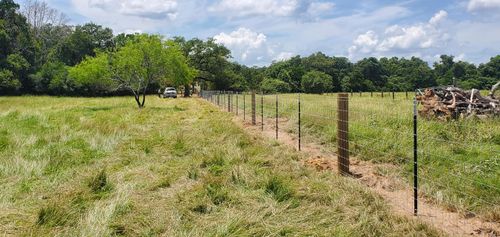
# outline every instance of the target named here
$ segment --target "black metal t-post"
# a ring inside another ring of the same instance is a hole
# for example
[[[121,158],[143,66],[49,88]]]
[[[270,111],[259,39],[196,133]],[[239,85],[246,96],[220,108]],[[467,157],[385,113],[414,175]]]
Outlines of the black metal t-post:
[[[298,150],[301,151],[301,97],[299,92],[298,99]]]
[[[279,137],[279,109],[279,101],[278,94],[276,94],[276,137],[277,141]]]
[[[418,103],[416,97],[414,100],[414,119],[413,117],[414,123],[414,161],[413,170],[414,174],[413,178],[414,184],[414,215],[417,216],[418,214],[418,126],[417,107]]]
[[[264,131],[264,96],[262,91],[261,94],[261,130]]]

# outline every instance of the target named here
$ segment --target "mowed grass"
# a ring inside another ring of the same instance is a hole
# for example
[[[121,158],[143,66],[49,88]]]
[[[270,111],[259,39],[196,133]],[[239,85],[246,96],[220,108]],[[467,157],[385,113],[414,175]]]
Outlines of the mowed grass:
[[[452,211],[458,211],[465,215],[477,215],[488,221],[500,221],[500,117],[485,120],[475,119],[465,119],[447,122],[435,120],[429,120],[418,117],[420,195],[443,205]],[[407,100],[406,93],[396,93],[394,100],[391,93],[385,93],[383,98],[380,93],[374,93],[373,97],[368,93],[350,95],[349,124],[351,154],[359,159],[367,160],[377,163],[396,164],[396,170],[382,170],[381,173],[405,179],[411,187],[413,176],[413,96],[410,92]],[[337,139],[337,94],[317,95],[301,94],[301,112],[303,134],[306,140],[318,142],[328,149],[335,151]],[[297,134],[298,102],[298,94],[279,95],[279,118],[289,118],[287,129],[290,133]],[[276,95],[266,95],[264,99],[264,116],[273,119],[276,115]],[[251,111],[251,96],[238,95],[239,108],[243,110],[243,100],[245,100],[247,119]],[[257,95],[257,121],[261,121],[261,96]],[[233,98],[234,104],[237,98]]]
[[[138,110],[131,98],[98,98],[10,97],[0,99],[0,222],[0,233],[9,236],[272,236],[438,236],[442,234],[422,223],[393,215],[384,201],[354,180],[340,177],[331,172],[320,173],[303,166],[301,155],[277,143],[249,135],[232,123],[230,115],[199,99],[162,100],[149,96],[146,109]]]

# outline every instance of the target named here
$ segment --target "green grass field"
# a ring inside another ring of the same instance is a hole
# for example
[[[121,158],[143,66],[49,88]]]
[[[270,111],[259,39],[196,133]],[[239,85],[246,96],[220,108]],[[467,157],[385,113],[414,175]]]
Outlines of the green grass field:
[[[442,234],[422,223],[393,215],[385,202],[356,181],[327,172],[319,173],[302,165],[300,154],[273,141],[253,137],[231,122],[231,115],[220,111],[215,107],[199,99],[162,100],[148,96],[147,108],[140,110],[136,108],[132,98],[101,98],[9,97],[0,99],[0,214],[0,233],[11,236],[215,236],[438,236]]]
[[[420,194],[454,211],[458,211],[464,214],[475,214],[488,221],[500,221],[500,118],[486,120],[472,119],[446,122],[419,118],[418,132],[419,136],[419,150]],[[413,166],[413,105],[412,94],[407,100],[405,93],[396,93],[394,101],[391,94],[385,94],[383,99],[380,93],[374,94],[372,98],[369,93],[355,93],[350,99],[350,109],[349,114],[351,153],[359,159],[380,163],[396,164],[398,168],[390,172],[412,184]],[[303,132],[306,140],[314,141],[331,150],[336,151],[337,94],[317,95],[301,94],[301,101]],[[279,95],[279,117],[289,119],[287,128],[290,133],[297,134],[298,94],[293,94]],[[276,114],[276,95],[266,95],[264,99],[264,116],[273,119]],[[251,96],[238,95],[239,108],[243,110],[243,101],[245,98],[246,114],[250,114]],[[257,119],[260,123],[261,97],[257,95]]]

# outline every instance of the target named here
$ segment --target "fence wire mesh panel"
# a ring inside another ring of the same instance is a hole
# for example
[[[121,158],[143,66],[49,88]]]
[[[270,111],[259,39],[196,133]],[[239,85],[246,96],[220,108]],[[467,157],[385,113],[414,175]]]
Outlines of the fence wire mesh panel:
[[[232,113],[250,122],[249,115],[256,120],[256,125],[276,136],[278,140],[296,141],[295,147],[300,148],[299,141],[305,144],[319,144],[322,150],[338,153],[339,139],[344,139],[349,148],[347,152],[351,157],[352,173],[362,183],[376,189],[380,189],[397,199],[392,204],[409,215],[417,214],[422,218],[440,210],[446,224],[460,230],[467,228],[466,220],[472,218],[495,224],[500,223],[500,118],[480,119],[460,119],[449,121],[443,121],[414,116],[414,93],[396,92],[355,92],[346,94],[348,106],[347,112],[338,103],[340,98],[338,94],[271,94],[257,95],[253,105],[251,92],[234,93],[237,97]],[[217,106],[219,91],[203,91],[202,97]],[[439,207],[434,210],[419,209],[420,204]],[[348,122],[348,128],[338,127],[343,122]],[[339,132],[349,133],[347,137],[339,136]],[[346,112],[347,117],[339,116],[339,112]],[[337,165],[350,165],[342,162]],[[416,109],[421,109],[418,103]],[[419,190],[416,196],[414,190]]]

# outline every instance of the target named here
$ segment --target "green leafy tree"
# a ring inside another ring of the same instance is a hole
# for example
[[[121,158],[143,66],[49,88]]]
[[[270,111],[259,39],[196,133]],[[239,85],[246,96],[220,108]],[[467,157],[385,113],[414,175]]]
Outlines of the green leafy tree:
[[[6,83],[0,86],[1,93],[14,93],[21,88],[24,92],[28,92],[32,86],[28,76],[32,68],[34,60],[35,47],[33,39],[30,33],[30,29],[25,17],[19,14],[19,5],[11,0],[0,0],[0,68],[2,72],[2,81]]]
[[[5,93],[16,91],[21,87],[21,83],[16,78],[15,80],[14,75],[11,71],[3,69],[4,70],[0,70],[0,92]]]
[[[330,57],[320,52],[317,53],[313,54],[308,57],[302,59],[304,66],[306,71],[316,70],[317,71],[323,72],[331,76],[333,80],[333,91],[337,92],[341,90],[341,79],[348,75],[352,69],[352,65],[347,58],[337,57]]]
[[[289,93],[291,90],[290,85],[287,83],[283,81],[277,79],[269,78],[265,78],[261,83],[261,90],[265,93],[278,93],[276,92],[285,93]]]
[[[275,62],[266,69],[265,74],[266,77],[275,78],[285,82],[290,85],[293,92],[297,92],[301,91],[301,84],[302,78],[306,71],[302,58],[300,56],[296,56],[285,61]]]
[[[111,80],[111,73],[109,67],[108,54],[103,53],[99,53],[94,57],[86,57],[82,62],[75,66],[69,69],[69,76],[78,91],[86,95],[103,95],[112,91],[116,88],[115,81]]]
[[[73,83],[67,79],[68,73],[67,66],[60,62],[47,62],[41,67],[37,73],[31,76],[32,80],[34,84],[34,91],[38,93],[48,93],[56,95],[66,94],[70,94],[74,89]]]
[[[312,71],[305,74],[302,79],[302,88],[304,92],[309,93],[324,93],[332,90],[333,87],[332,82],[333,80],[331,76],[325,73],[317,71]]]
[[[197,70],[196,76],[194,81],[199,83],[206,88],[210,85],[213,89],[224,90],[231,88],[231,78],[227,78],[235,75],[227,70],[231,70],[229,61],[231,53],[225,46],[218,44],[212,39],[205,41],[195,38],[187,41],[181,37],[177,37],[173,40],[179,44],[184,55],[188,60],[190,66]],[[189,89],[189,84],[184,87]],[[185,91],[185,95],[189,93],[189,91]]]
[[[174,84],[183,84],[189,82],[193,76],[193,71],[189,67],[179,48],[172,42],[163,42],[161,37],[156,35],[140,35],[133,41],[127,42],[127,44],[112,55],[110,62],[111,64],[111,78],[116,81],[120,87],[125,88],[131,91],[139,108],[143,108],[145,104],[146,96],[148,90],[153,83],[164,84],[170,82]]]
[[[484,79],[479,79],[479,81],[485,81],[485,83],[480,85],[482,85],[482,87],[476,87],[474,88],[483,89],[491,89],[491,87],[495,84],[500,81],[500,55],[491,58],[489,62],[485,64],[481,64],[478,68],[478,73],[480,78],[481,77]]]
[[[69,37],[65,38],[61,44],[59,44],[56,52],[58,60],[59,60],[70,66],[74,66],[83,60],[87,56],[95,56],[96,51],[105,51],[114,48],[113,34],[112,30],[93,23],[88,23],[81,26],[76,26],[75,30]]]
[[[393,57],[389,59],[387,58],[381,58],[380,63],[383,67],[388,77],[387,83],[384,87],[388,90],[403,91],[412,91],[418,88],[423,88],[437,85],[432,70],[427,63],[420,59],[415,57],[409,59]]]
[[[435,63],[434,64],[434,71],[436,75],[437,79],[437,83],[440,85],[451,85],[455,82],[454,79],[453,68],[455,63],[454,62],[454,56],[442,55],[440,57],[440,61]]]
[[[166,56],[167,69],[166,80],[161,81],[162,83],[172,85],[176,87],[184,86],[188,85],[192,83],[194,78],[197,74],[196,70],[189,66],[188,59],[184,55],[180,46],[173,40],[170,40],[165,43],[166,48],[164,48]]]

